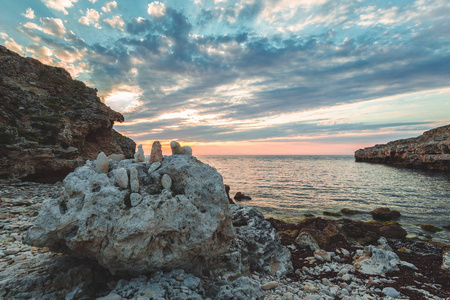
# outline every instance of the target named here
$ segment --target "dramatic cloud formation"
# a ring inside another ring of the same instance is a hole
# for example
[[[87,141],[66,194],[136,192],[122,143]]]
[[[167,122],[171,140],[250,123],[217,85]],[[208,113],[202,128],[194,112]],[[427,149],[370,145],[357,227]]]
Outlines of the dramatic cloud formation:
[[[71,74],[97,88],[108,105],[124,113],[127,122],[117,126],[118,130],[147,145],[157,139],[164,141],[175,139],[195,145],[200,153],[209,153],[207,149],[227,153],[245,153],[245,145],[262,145],[273,152],[278,148],[290,154],[301,153],[322,145],[331,153],[350,153],[358,147],[416,135],[432,127],[450,123],[450,82],[450,2],[443,0],[399,0],[391,3],[383,1],[367,4],[363,1],[295,0],[201,0],[180,2],[174,0],[145,2],[42,0],[43,5],[37,1],[28,10],[17,4],[17,11],[0,12],[5,22],[0,25],[1,37],[7,47],[37,58],[47,63],[67,68]],[[218,144],[228,150],[218,151]],[[9,16],[16,14],[18,20]]]
[[[61,11],[62,12],[66,15],[68,15],[68,10],[67,12],[66,8],[70,8],[79,0],[42,0],[43,3],[48,7],[57,11]]]

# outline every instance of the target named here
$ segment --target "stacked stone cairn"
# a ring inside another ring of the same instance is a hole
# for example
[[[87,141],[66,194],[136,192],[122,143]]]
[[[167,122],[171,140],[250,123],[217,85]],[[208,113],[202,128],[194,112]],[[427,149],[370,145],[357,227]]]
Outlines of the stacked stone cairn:
[[[229,204],[222,178],[215,168],[203,163],[192,156],[192,147],[182,146],[177,142],[171,142],[172,156],[162,156],[161,143],[157,141],[152,144],[151,154],[146,158],[141,144],[133,159],[124,159],[116,155],[108,157],[101,152],[95,161],[89,161],[83,166],[78,168],[64,179],[64,191],[61,196],[46,202],[34,225],[28,232],[25,238],[27,244],[39,247],[48,247],[51,251],[66,253],[80,258],[93,260],[116,276],[130,276],[149,275],[155,272],[168,272],[181,269],[196,276],[206,276],[210,279],[228,279],[227,284],[215,288],[221,299],[233,298],[236,291],[247,290],[247,294],[262,295],[259,283],[251,279],[234,281],[243,276],[248,276],[254,271],[279,277],[291,271],[290,252],[281,243],[273,228],[258,211],[249,207]],[[230,289],[228,285],[233,286],[246,283],[244,287]]]

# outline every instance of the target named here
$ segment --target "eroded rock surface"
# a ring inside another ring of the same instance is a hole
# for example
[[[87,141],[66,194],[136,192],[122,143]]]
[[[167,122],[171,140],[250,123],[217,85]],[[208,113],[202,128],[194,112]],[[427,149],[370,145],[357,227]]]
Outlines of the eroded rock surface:
[[[95,159],[99,152],[103,152],[107,155],[114,154],[123,154],[128,157],[132,157],[135,149],[135,143],[112,129],[115,122],[123,122],[125,118],[119,113],[114,111],[101,102],[97,94],[97,90],[86,86],[83,82],[72,79],[66,70],[45,65],[32,58],[24,58],[0,45],[0,179],[11,178],[19,178],[27,180],[45,182],[54,182],[62,179],[77,167],[84,164],[85,159]]]
[[[191,155],[174,155],[164,159],[160,168],[148,175],[149,164],[125,160],[118,162],[110,162],[108,173],[96,173],[94,162],[90,161],[67,176],[64,182],[64,194],[56,199],[49,199],[33,226],[29,231],[25,240],[29,245],[46,246],[54,251],[67,253],[96,260],[100,264],[114,273],[146,274],[152,271],[180,268],[198,275],[210,268],[209,261],[225,252],[234,234],[231,222],[231,214],[221,175],[214,168],[202,163]],[[139,184],[139,194],[143,199],[130,199],[131,191],[118,185],[125,178],[123,168],[129,176],[137,173]],[[173,179],[171,190],[163,189],[160,181],[164,174]]]
[[[400,140],[395,141],[384,144],[357,150],[355,153],[355,161],[360,162],[383,163],[407,167],[427,169],[450,170],[450,125],[446,125],[425,132],[419,137]]]

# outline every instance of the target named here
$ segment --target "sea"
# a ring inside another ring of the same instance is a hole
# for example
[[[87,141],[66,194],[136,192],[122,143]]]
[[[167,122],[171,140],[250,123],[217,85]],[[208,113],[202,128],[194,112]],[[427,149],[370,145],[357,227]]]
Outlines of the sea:
[[[387,207],[400,211],[401,217],[398,221],[409,234],[422,235],[428,234],[436,241],[450,243],[450,231],[446,229],[437,233],[424,232],[419,226],[423,224],[432,224],[440,228],[450,225],[450,173],[445,172],[409,169],[386,165],[356,162],[353,156],[305,156],[254,155],[256,156],[197,156],[201,161],[215,167],[223,177],[224,183],[231,187],[230,194],[231,198],[239,191],[253,198],[239,203],[258,208],[266,218],[271,217],[291,222],[297,222],[305,218],[305,214],[312,214],[317,217],[330,218],[342,218],[323,215],[326,212],[339,212],[343,208],[358,210],[361,214],[350,216],[342,216],[350,219],[366,221],[373,220],[370,211],[378,207]]]

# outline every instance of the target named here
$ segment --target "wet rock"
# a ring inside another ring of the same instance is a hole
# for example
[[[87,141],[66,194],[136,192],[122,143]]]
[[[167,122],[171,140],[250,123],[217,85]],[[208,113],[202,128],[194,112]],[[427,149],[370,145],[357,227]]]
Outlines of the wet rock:
[[[159,141],[155,141],[152,145],[152,147],[150,157],[150,163],[152,164],[158,162],[162,162],[163,158],[162,152],[161,145]]]
[[[116,187],[114,178],[109,178],[107,174],[98,174],[92,161],[67,176],[64,182],[65,193],[58,198],[46,202],[33,227],[28,231],[25,241],[29,244],[40,247],[47,246],[54,251],[65,252],[96,260],[103,266],[114,273],[142,274],[162,269],[183,268],[188,271],[198,274],[215,268],[209,262],[227,251],[229,243],[234,235],[231,220],[231,215],[221,175],[213,168],[202,163],[192,156],[168,156],[154,174],[165,174],[175,179],[172,186],[175,196],[160,189],[160,181],[152,181],[147,172],[148,165],[144,163],[136,163],[131,160],[124,160],[113,166],[109,176],[113,176],[117,168],[137,169],[142,200],[136,208],[125,203],[130,191]],[[159,189],[159,193],[151,194],[146,191],[154,192]]]
[[[399,211],[393,210],[387,207],[380,207],[371,211],[371,213],[374,219],[377,220],[383,220],[387,221],[395,219],[398,219],[401,215]]]
[[[353,215],[360,214],[361,212],[357,210],[352,210],[347,208],[343,208],[342,210],[341,208],[341,213],[347,215]]]
[[[234,197],[234,200],[239,201],[247,200],[251,200],[251,197],[248,196],[240,192],[237,192]]]
[[[434,233],[441,231],[443,230],[431,224],[425,224],[420,226],[422,230]]]
[[[406,237],[407,235],[407,231],[399,225],[397,224],[391,224],[393,225],[381,226],[380,229],[380,235],[387,238],[392,238],[401,239]]]
[[[230,190],[230,186],[229,185],[225,185],[225,189],[228,199],[228,200],[230,204],[235,204],[235,203],[230,197],[230,193],[229,195]]]

